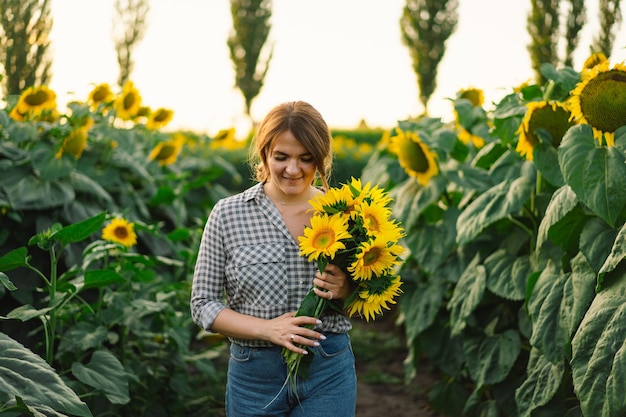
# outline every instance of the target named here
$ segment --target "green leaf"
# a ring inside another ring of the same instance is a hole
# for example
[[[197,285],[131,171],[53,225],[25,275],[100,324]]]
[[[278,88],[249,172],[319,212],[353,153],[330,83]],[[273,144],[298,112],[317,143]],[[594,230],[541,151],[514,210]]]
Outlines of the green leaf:
[[[450,310],[451,336],[458,336],[466,326],[466,322],[468,318],[481,301],[486,287],[486,271],[484,266],[479,264],[479,254],[477,254],[464,271],[454,289],[452,297],[448,305],[448,310]]]
[[[626,255],[626,224],[619,229],[617,236],[614,241],[611,251],[609,255],[600,269],[599,273],[602,274],[613,271]]]
[[[82,417],[91,417],[92,415],[86,404],[82,402],[73,390],[69,388],[51,366],[46,363],[43,359],[3,333],[0,333],[0,387],[0,391],[20,398],[29,406],[46,406],[55,410]]]
[[[83,289],[96,288],[100,288],[108,286],[116,283],[120,283],[126,281],[120,274],[115,271],[111,269],[105,269],[103,270],[90,270],[85,272],[84,281],[84,285]]]
[[[533,161],[537,169],[550,184],[556,187],[560,187],[564,184],[564,180],[558,164],[558,156],[557,149],[551,144],[546,144],[539,142],[533,149]]]
[[[40,317],[46,315],[53,308],[51,307],[43,308],[39,310],[30,305],[23,305],[16,308],[7,314],[7,318],[12,319],[16,319],[25,322],[34,318]]]
[[[554,192],[549,203],[544,216],[539,226],[537,241],[537,250],[540,250],[545,242],[550,239],[557,245],[569,250],[578,247],[579,236],[588,218],[578,203],[578,200],[575,194],[567,184]]]
[[[520,301],[525,299],[527,280],[532,271],[529,255],[518,256],[508,253],[503,249],[499,249],[490,255],[484,262],[487,273],[487,288],[496,295],[508,300],[515,300]]]
[[[519,335],[516,330],[508,330],[503,333],[481,338],[467,338],[463,344],[468,368],[471,376],[478,386],[491,385],[503,381],[508,375],[516,361],[521,349],[521,343]]]
[[[0,284],[2,284],[2,286],[10,291],[15,291],[17,288],[10,280],[7,275],[1,272],[0,273]]]
[[[80,352],[85,352],[91,349],[100,347],[107,339],[107,328],[104,326],[85,321],[81,321],[64,333],[59,346],[59,353],[67,352],[71,352],[78,356]]]
[[[564,361],[554,364],[551,362],[536,349],[532,349],[530,355],[527,367],[527,377],[522,384],[515,390],[515,402],[520,413],[518,417],[530,417],[535,409],[547,404],[553,397],[557,391],[563,379],[564,369]],[[588,415],[596,417],[595,413]]]
[[[76,362],[72,364],[72,373],[78,380],[103,392],[109,400],[114,404],[126,404],[130,401],[128,380],[125,369],[116,357],[108,351],[100,350],[94,352],[90,362],[86,365]]]
[[[81,241],[87,238],[93,233],[102,228],[102,226],[106,218],[106,212],[103,212],[95,216],[77,223],[69,225],[54,233],[51,237],[66,245],[70,243]]]
[[[612,285],[608,286],[598,293],[593,301],[572,341],[573,355],[571,362],[574,390],[581,404],[583,415],[598,417],[612,417],[626,414],[626,396],[623,391],[626,384],[626,276],[623,266],[606,275],[616,274],[611,280]]]
[[[549,263],[543,271],[535,285],[528,308],[532,324],[532,334],[530,340],[532,346],[542,352],[546,359],[555,364],[564,361],[567,346],[569,342],[569,336],[560,316],[562,305],[564,301],[563,293],[565,284],[570,278],[570,274],[561,273]]]
[[[74,189],[68,184],[64,182],[52,181],[43,180],[32,176],[26,176],[17,182],[6,186],[6,192],[10,202],[11,206],[14,210],[41,210],[58,207],[62,206],[74,200],[75,196]]]
[[[464,245],[469,243],[488,227],[496,222],[520,211],[525,202],[529,200],[534,184],[526,177],[522,177],[511,181],[505,181],[493,187],[481,195],[466,207],[457,220],[457,226],[458,234],[456,240],[458,245]]]
[[[73,160],[76,161],[74,157],[68,158],[69,157],[56,158],[54,151],[51,147],[43,142],[37,142],[30,151],[33,168],[40,178],[44,178],[49,181],[68,176],[74,168]]]
[[[19,267],[28,267],[29,256],[27,254],[27,247],[20,247],[9,252],[1,257],[0,258],[0,271],[9,271]]]
[[[612,247],[618,232],[618,231],[610,227],[602,220],[598,218],[591,218],[584,227],[580,237],[580,249],[586,257],[592,267],[595,271],[599,272],[611,252]]]
[[[433,274],[437,274],[437,270],[448,258],[455,249],[456,221],[458,214],[458,208],[452,207],[444,212],[442,221],[435,225],[427,224],[414,233],[409,233],[405,239],[407,246],[411,248],[412,255],[424,271]],[[426,240],[424,236],[430,237]]]
[[[428,282],[406,287],[404,295],[400,299],[399,306],[405,317],[406,323],[406,334],[407,340],[413,341],[425,330],[432,325],[441,307],[446,288],[445,282],[441,280],[432,280]]]
[[[565,135],[558,151],[559,163],[565,180],[583,203],[589,207],[592,211],[607,222],[610,226],[614,226],[619,215],[626,203],[626,166],[623,153],[614,147],[603,147],[595,145],[592,130],[588,124],[574,126],[569,129]]]
[[[593,300],[596,294],[595,290],[596,274],[583,254],[580,251],[571,261],[572,272],[571,277],[566,283],[563,290],[563,302],[561,308],[559,319],[570,340],[576,331]]]

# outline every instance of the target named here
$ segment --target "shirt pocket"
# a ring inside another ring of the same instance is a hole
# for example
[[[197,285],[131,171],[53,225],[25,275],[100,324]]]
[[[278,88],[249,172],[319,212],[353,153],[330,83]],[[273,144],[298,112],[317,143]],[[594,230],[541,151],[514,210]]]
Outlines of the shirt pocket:
[[[235,264],[238,288],[245,303],[269,309],[277,305],[287,304],[286,252],[283,244],[263,244],[238,247],[232,256]]]

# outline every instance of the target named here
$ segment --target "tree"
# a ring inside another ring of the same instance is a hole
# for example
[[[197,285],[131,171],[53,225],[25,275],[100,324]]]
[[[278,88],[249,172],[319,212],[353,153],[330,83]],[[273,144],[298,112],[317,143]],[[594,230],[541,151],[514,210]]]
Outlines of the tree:
[[[570,8],[566,23],[566,46],[564,64],[567,66],[573,67],[573,54],[578,45],[580,37],[580,33],[586,21],[586,11],[585,9],[584,0],[569,0],[570,4]]]
[[[50,4],[48,0],[0,0],[0,30],[0,58],[4,68],[4,91],[6,95],[16,95],[21,93],[25,88],[36,85],[46,85],[50,82],[52,61],[49,57],[50,35],[53,22],[50,12]]]
[[[227,42],[230,52],[230,58],[234,65],[236,86],[241,92],[245,101],[245,109],[247,116],[251,118],[251,107],[253,99],[258,96],[263,86],[265,77],[269,68],[273,48],[270,48],[269,53],[264,61],[259,61],[271,29],[270,19],[272,14],[272,2],[268,0],[231,0],[231,11],[233,26]]]
[[[445,53],[445,44],[447,40],[454,31],[458,22],[458,0],[407,0],[400,21],[403,42],[408,48],[412,59],[414,72],[416,73],[419,91],[419,98],[425,109],[423,113],[427,114],[427,105],[429,100],[436,88],[437,68]]]
[[[132,59],[132,55],[136,46],[144,37],[147,26],[147,17],[150,8],[148,0],[115,0],[115,8],[117,19],[113,23],[113,36],[117,59],[120,69],[118,80],[120,88],[129,80],[134,67],[134,62]]]
[[[599,0],[599,14],[600,26],[601,26],[599,34],[595,36],[592,45],[592,50],[596,52],[602,52],[606,57],[610,57],[611,55],[613,44],[616,35],[615,30],[620,25],[622,18],[620,7],[620,0]]]
[[[527,29],[531,38],[531,42],[528,48],[530,55],[532,68],[535,72],[537,82],[543,84],[545,80],[540,70],[542,64],[547,63],[557,66],[558,62],[558,57],[556,47],[559,40],[559,28],[560,24],[559,13],[559,0],[531,0],[531,10],[527,20]]]

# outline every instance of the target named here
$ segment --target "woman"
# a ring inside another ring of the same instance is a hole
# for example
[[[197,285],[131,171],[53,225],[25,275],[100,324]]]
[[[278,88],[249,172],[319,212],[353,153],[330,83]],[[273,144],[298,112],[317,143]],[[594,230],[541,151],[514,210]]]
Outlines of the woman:
[[[239,194],[220,200],[213,209],[206,224],[195,269],[191,300],[192,315],[195,322],[204,329],[226,335],[231,343],[226,395],[226,412],[228,417],[245,416],[328,416],[343,417],[354,416],[356,399],[356,380],[353,354],[348,335],[351,325],[347,317],[331,310],[319,319],[303,316],[295,317],[295,312],[312,285],[317,295],[328,299],[345,299],[350,293],[348,279],[338,267],[330,265],[323,271],[317,271],[314,263],[299,255],[298,238],[310,224],[311,208],[309,200],[322,191],[314,186],[316,179],[320,179],[324,190],[329,188],[327,180],[332,159],[331,137],[327,124],[317,110],[307,103],[299,101],[281,104],[270,111],[258,127],[253,147],[257,184]],[[302,346],[308,346],[313,352],[309,379],[298,379],[295,393],[287,380],[287,368],[281,355],[282,347],[304,355],[310,354]]]

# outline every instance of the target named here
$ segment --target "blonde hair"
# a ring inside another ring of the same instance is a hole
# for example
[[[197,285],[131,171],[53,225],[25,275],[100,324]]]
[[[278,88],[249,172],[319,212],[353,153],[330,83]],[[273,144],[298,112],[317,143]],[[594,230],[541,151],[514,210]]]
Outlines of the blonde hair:
[[[256,181],[263,182],[269,180],[268,158],[279,135],[289,130],[294,136],[310,153],[315,161],[317,175],[321,181],[324,189],[328,189],[332,162],[332,139],[329,128],[320,113],[308,103],[301,101],[294,101],[280,104],[272,109],[259,124],[250,149],[249,161],[255,172]]]

